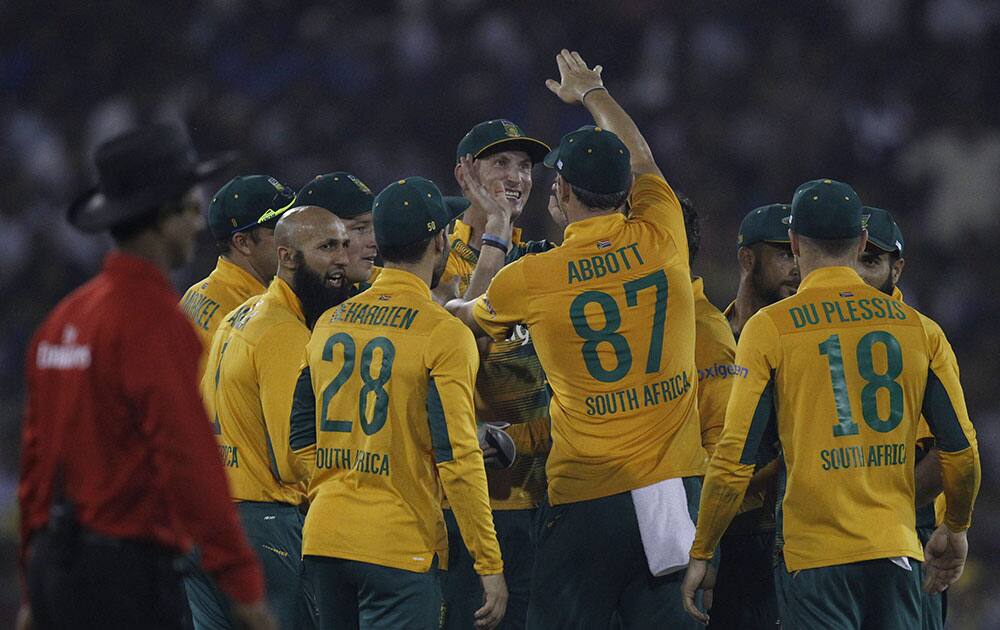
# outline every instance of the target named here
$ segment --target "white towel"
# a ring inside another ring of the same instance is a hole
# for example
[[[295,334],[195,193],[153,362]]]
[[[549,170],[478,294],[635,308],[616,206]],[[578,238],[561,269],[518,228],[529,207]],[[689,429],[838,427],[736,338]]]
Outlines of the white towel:
[[[631,493],[636,512],[642,542],[651,574],[657,577],[669,574],[685,568],[689,561],[689,552],[695,536],[695,526],[690,517],[687,499],[682,479],[675,478],[665,480],[643,488],[632,490]]]

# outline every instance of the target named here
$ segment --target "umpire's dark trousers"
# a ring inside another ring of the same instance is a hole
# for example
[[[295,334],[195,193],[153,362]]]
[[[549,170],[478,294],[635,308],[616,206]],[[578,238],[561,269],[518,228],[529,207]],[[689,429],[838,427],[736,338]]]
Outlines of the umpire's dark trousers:
[[[28,591],[36,629],[100,629],[133,628],[178,630],[186,627],[186,601],[177,553],[150,543],[114,539],[87,532],[76,533],[71,544],[55,543],[49,533],[43,530],[34,535],[28,550],[27,567]]]

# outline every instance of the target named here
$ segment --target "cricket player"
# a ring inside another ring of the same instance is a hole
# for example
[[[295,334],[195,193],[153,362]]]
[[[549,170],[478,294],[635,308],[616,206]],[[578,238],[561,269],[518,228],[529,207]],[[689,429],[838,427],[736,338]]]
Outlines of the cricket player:
[[[509,595],[502,628],[523,628],[526,620],[534,547],[531,536],[533,519],[546,490],[544,468],[550,442],[548,410],[549,397],[543,373],[526,327],[516,327],[504,341],[481,340],[481,363],[476,385],[476,416],[479,422],[500,422],[512,425],[506,429],[516,445],[517,455],[511,468],[493,469],[487,456],[487,477],[494,479],[491,501]],[[450,238],[450,253],[439,290],[453,279],[457,279],[459,293],[469,299],[480,296],[502,266],[525,255],[548,250],[554,245],[547,241],[525,241],[514,224],[520,216],[532,190],[532,166],[541,162],[550,149],[542,142],[527,136],[517,124],[503,119],[478,123],[464,136],[457,146],[455,175],[470,206],[455,223]],[[449,570],[442,575],[444,628],[459,630],[471,629],[475,610],[481,605],[482,593],[472,560],[464,544],[453,512],[447,507],[444,514],[449,536]]]
[[[354,175],[346,172],[340,171],[317,176],[303,187],[297,194],[298,204],[319,206],[328,210],[341,218],[347,229],[350,242],[348,254],[350,260],[346,272],[348,283],[353,286],[355,294],[365,291],[381,270],[374,265],[378,253],[374,237],[372,222],[372,206],[374,195],[367,185]]]
[[[857,271],[866,283],[902,301],[903,297],[897,285],[905,265],[903,254],[903,236],[901,230],[888,211],[874,207],[865,206],[863,216],[868,234],[868,244],[857,260]],[[918,538],[922,546],[926,545],[934,531],[936,524],[934,500],[942,492],[940,465],[933,435],[922,417],[918,427],[915,462],[916,512],[916,527]],[[922,619],[922,630],[940,630],[944,623],[944,600],[948,592],[928,593],[921,591]]]
[[[720,558],[713,596],[711,628],[772,629],[778,617],[773,564],[776,531],[774,513],[776,498],[775,478],[779,468],[776,427],[769,427],[765,438],[760,441],[755,461],[755,473],[739,511],[720,542]],[[741,223],[737,238],[740,280],[736,297],[724,313],[737,340],[747,321],[759,310],[795,293],[800,280],[798,268],[792,254],[788,232],[790,206],[786,204],[771,204],[750,210]],[[741,376],[740,366],[735,365],[730,383]]]
[[[278,218],[295,204],[294,191],[274,178],[262,175],[236,176],[216,192],[209,205],[208,224],[220,255],[215,268],[209,276],[191,286],[182,297],[181,307],[193,323],[203,343],[205,360],[216,330],[224,317],[235,308],[249,298],[262,293],[275,274],[277,265],[273,233]],[[204,373],[204,363],[200,375]]]
[[[914,526],[914,467],[917,421],[922,410],[937,441],[948,508],[944,524],[934,532],[927,547],[927,568],[923,586],[937,593],[960,577],[967,552],[966,532],[980,481],[980,464],[975,432],[969,420],[953,354],[941,329],[929,318],[864,283],[853,267],[867,240],[860,199],[849,185],[827,179],[807,182],[798,188],[791,203],[790,240],[803,280],[796,295],[765,308],[746,322],[735,357],[747,375],[734,383],[722,437],[705,478],[698,530],[684,582],[685,608],[703,624],[709,618],[695,606],[694,594],[706,575],[715,546],[741,504],[765,424],[776,420],[788,479],[783,502],[783,562],[794,577],[788,583],[784,625],[790,628],[919,628],[921,568],[912,565],[925,559]]]
[[[284,628],[315,627],[315,604],[311,589],[306,587],[301,576],[301,533],[303,518],[300,508],[306,503],[306,488],[289,448],[289,419],[294,389],[310,329],[321,312],[345,300],[351,290],[344,273],[348,264],[348,237],[342,221],[324,208],[308,206],[285,211],[273,231],[278,269],[266,292],[243,303],[226,316],[213,341],[201,387],[202,395],[214,417],[217,444],[226,469],[231,494],[249,540],[263,565],[269,602]],[[217,611],[227,606],[212,596],[212,590],[195,585],[187,591],[196,627],[229,627],[217,618]]]
[[[441,606],[438,571],[448,566],[447,534],[440,505],[446,493],[484,589],[484,601],[475,614],[476,628],[494,628],[503,617],[507,598],[502,562],[490,512],[483,458],[476,435],[473,393],[479,358],[473,335],[430,297],[449,256],[446,226],[468,206],[466,199],[444,199],[432,181],[410,176],[391,184],[374,199],[373,224],[377,245],[386,265],[371,288],[321,316],[307,347],[306,363],[296,384],[290,441],[293,449],[311,469],[310,506],[303,530],[303,552],[308,573],[314,581],[322,628],[438,628]]]
[[[706,298],[703,278],[692,276],[692,286],[694,291],[696,336],[695,345],[695,359],[698,372],[698,386],[697,395],[702,437],[701,442],[709,456],[713,453],[721,433],[732,380],[736,343],[725,315]],[[686,233],[689,249],[689,265],[693,266],[700,246],[700,222],[698,214],[689,198],[679,195],[679,202],[683,212]]]
[[[552,445],[547,464],[548,492],[537,521],[537,541],[527,625],[533,628],[606,628],[616,611],[625,627],[684,627],[677,571],[687,563],[685,541],[692,537],[697,484],[681,481],[704,473],[707,456],[702,446],[696,397],[695,310],[683,216],[676,196],[664,180],[640,131],[603,86],[600,65],[591,70],[577,53],[563,50],[557,57],[561,81],[549,80],[546,85],[566,103],[583,103],[597,123],[567,134],[544,161],[557,172],[554,188],[556,203],[567,224],[562,246],[517,260],[500,269],[484,295],[472,302],[456,301],[448,305],[477,335],[506,340],[517,325],[527,326],[553,393],[550,406]],[[630,217],[621,212],[629,200]]]

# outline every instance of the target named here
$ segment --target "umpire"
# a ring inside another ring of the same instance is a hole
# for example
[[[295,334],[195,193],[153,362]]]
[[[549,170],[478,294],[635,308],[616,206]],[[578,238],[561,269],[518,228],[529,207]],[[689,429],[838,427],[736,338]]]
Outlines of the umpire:
[[[20,614],[21,627],[56,628],[183,628],[186,606],[177,559],[193,542],[201,547],[205,568],[237,603],[234,611],[249,628],[271,629],[275,625],[264,603],[261,570],[239,526],[196,382],[200,344],[192,327],[177,307],[178,297],[165,274],[191,260],[196,233],[204,227],[197,183],[221,169],[227,161],[198,162],[186,134],[173,126],[157,125],[126,133],[98,147],[95,158],[100,183],[71,205],[68,221],[84,232],[109,231],[118,247],[108,255],[99,275],[64,299],[39,328],[26,355],[27,400],[21,447],[20,502],[23,564],[29,601]]]

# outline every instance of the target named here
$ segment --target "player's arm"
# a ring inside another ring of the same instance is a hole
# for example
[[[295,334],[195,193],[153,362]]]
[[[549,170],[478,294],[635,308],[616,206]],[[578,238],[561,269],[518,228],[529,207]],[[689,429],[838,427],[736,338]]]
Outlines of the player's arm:
[[[935,438],[946,505],[943,523],[934,533],[925,548],[926,574],[923,587],[928,592],[940,592],[956,581],[963,572],[968,550],[966,531],[971,523],[971,514],[981,481],[981,468],[975,431],[970,421],[959,379],[957,361],[944,334],[936,323],[921,317],[928,338],[931,360],[922,408],[923,415]]]
[[[590,70],[578,52],[563,49],[555,58],[560,72],[560,81],[546,80],[546,86],[562,100],[568,104],[581,103],[589,111],[598,127],[610,130],[619,136],[629,150],[632,171],[637,174],[651,173],[663,177],[654,160],[650,147],[631,118],[605,88],[601,76],[602,68],[599,64]]]
[[[518,324],[527,323],[527,285],[523,269],[524,259],[520,259],[500,269],[484,294],[473,300],[452,300],[445,307],[469,328],[476,337],[488,336],[497,341],[507,339],[512,329]]]
[[[734,379],[726,414],[724,428],[704,481],[696,535],[690,557],[705,560],[711,559],[715,548],[739,507],[755,467],[757,450],[774,413],[774,385],[772,372],[778,343],[778,332],[766,314],[759,314],[750,320],[742,333],[735,357],[736,364],[748,370],[746,377]]]
[[[257,346],[258,355],[256,365],[261,404],[266,428],[274,453],[275,472],[279,481],[288,484],[301,480],[309,474],[304,461],[296,456],[291,448],[291,426],[289,419],[292,411],[294,395],[306,346],[310,336],[308,329],[296,323],[289,322],[274,326],[263,335]]]
[[[463,327],[453,320],[445,320],[434,329],[428,342],[425,360],[429,373],[427,414],[434,457],[442,486],[457,520],[462,538],[474,559],[474,569],[481,579],[484,592],[484,604],[475,612],[476,628],[491,628],[496,626],[504,615],[508,596],[503,574],[503,564],[494,526],[482,453],[477,439],[473,394],[479,363],[479,356],[474,337]]]
[[[310,476],[315,464],[317,438],[316,433],[316,400],[314,391],[310,366],[306,363],[300,366],[294,389],[290,419],[289,443],[295,462],[294,468],[300,480],[306,480]]]
[[[230,497],[226,478],[200,395],[196,395],[196,372],[200,346],[191,335],[186,320],[169,320],[154,329],[147,326],[142,318],[136,318],[133,324],[122,329],[123,347],[130,349],[123,356],[121,369],[125,394],[137,407],[136,417],[142,419],[141,430],[148,440],[150,452],[157,458],[163,488],[170,505],[164,508],[175,514],[189,537],[201,548],[203,568],[215,577],[220,588],[238,603],[247,604],[261,601],[263,597],[263,579],[257,559],[247,544]]]
[[[778,332],[766,314],[760,313],[748,322],[738,343],[735,360],[738,365],[747,368],[747,377],[735,380],[728,404],[723,432],[710,463],[703,485],[696,534],[690,553],[690,561],[682,586],[682,599],[686,611],[699,622],[708,623],[708,616],[695,605],[696,591],[700,588],[710,589],[714,580],[708,564],[721,537],[738,511],[755,468],[757,449],[775,412],[773,370],[777,354]]]
[[[714,373],[715,366],[731,366],[735,361],[735,342],[730,331],[724,330],[729,335],[729,339],[712,339],[713,332],[706,327],[697,327],[696,334],[700,336],[696,344],[696,361],[698,365],[699,377],[697,396],[703,446],[711,457],[721,436],[725,420],[726,409],[730,395],[734,378],[727,374],[719,375]]]
[[[969,528],[974,501],[978,493],[981,477],[980,461],[975,431],[969,418],[962,388],[959,380],[957,363],[952,348],[938,326],[925,319],[932,351],[932,356],[922,409],[924,417],[934,436],[940,464],[942,483],[947,503],[945,523],[952,532],[960,532]]]

